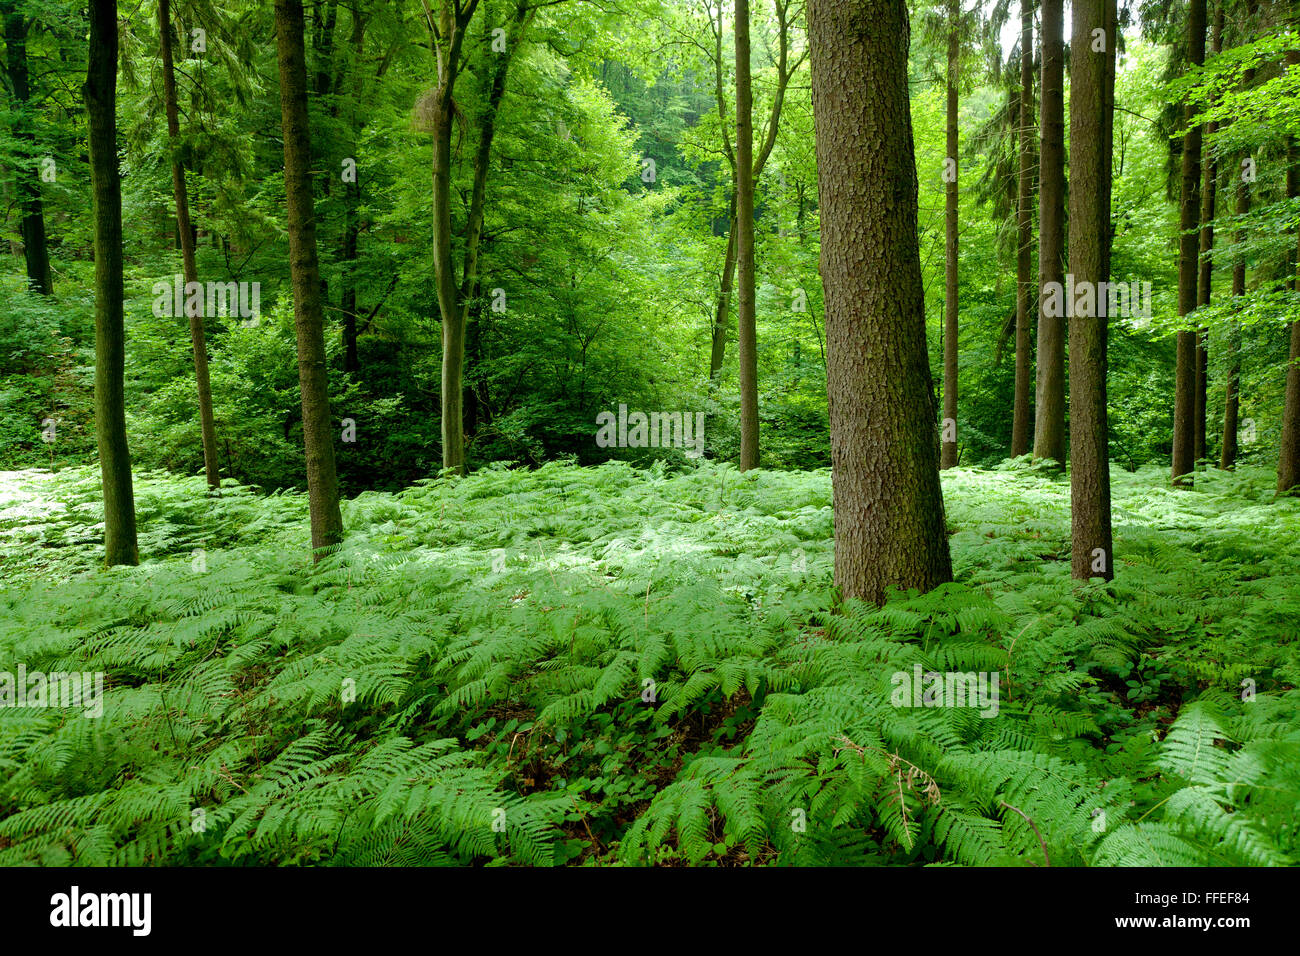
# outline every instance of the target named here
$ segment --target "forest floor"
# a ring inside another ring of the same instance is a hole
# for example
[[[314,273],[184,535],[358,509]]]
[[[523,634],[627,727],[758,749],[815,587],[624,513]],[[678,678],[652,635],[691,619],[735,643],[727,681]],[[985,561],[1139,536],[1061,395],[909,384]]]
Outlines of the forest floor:
[[[306,496],[228,486],[210,498],[201,479],[140,473],[135,486],[142,566],[101,571],[102,521],[97,468],[0,473],[0,674],[83,672],[103,675],[102,718],[65,707],[0,706],[0,863],[756,863],[1283,864],[1300,862],[1300,643],[1300,500],[1274,500],[1265,469],[1198,473],[1195,491],[1172,491],[1163,468],[1112,472],[1116,581],[1081,585],[1069,579],[1069,482],[1022,464],[943,475],[956,583],[926,595],[903,595],[882,609],[834,605],[829,471],[753,473],[707,463],[678,473],[613,463],[597,468],[485,469],[461,480],[429,480],[397,494],[365,493],[344,504],[346,543],[315,568],[306,560]],[[998,677],[980,706],[898,706],[899,678],[917,672]]]

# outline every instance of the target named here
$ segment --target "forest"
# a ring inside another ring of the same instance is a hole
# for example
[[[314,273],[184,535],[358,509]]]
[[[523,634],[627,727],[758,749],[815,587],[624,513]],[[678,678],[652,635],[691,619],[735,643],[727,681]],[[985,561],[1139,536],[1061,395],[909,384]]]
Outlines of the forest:
[[[1289,0],[108,0],[0,0],[0,867],[1294,867],[1300,863],[1300,4]]]

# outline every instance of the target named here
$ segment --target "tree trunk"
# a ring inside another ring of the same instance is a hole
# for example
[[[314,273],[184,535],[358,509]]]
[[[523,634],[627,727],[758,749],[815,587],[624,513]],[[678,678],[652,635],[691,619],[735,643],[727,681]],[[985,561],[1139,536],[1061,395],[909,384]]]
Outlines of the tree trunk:
[[[724,127],[723,153],[731,168],[733,187],[729,209],[728,240],[711,338],[710,363],[710,386],[716,386],[721,374],[729,325],[731,295],[737,264],[737,200],[734,185],[736,177],[736,159]],[[789,59],[789,0],[775,0],[774,9],[777,19],[777,79],[766,132],[754,162],[751,183],[759,178],[775,144],[786,91],[790,78],[799,64],[791,67]],[[715,95],[720,117],[725,117],[725,99],[723,93],[722,60],[722,7],[717,7],[718,20],[710,20],[714,30]],[[802,231],[802,204],[801,200],[799,222]]]
[[[1205,138],[1202,143],[1204,176],[1202,192],[1201,221],[1198,250],[1199,261],[1198,278],[1198,307],[1208,306],[1211,300],[1213,231],[1216,204],[1217,166],[1208,142],[1217,130],[1217,122],[1206,123]],[[1197,331],[1194,409],[1194,456],[1198,464],[1207,459],[1206,432],[1207,422],[1208,364],[1209,327],[1201,326]],[[1222,50],[1221,37],[1224,18],[1222,2],[1215,4],[1215,14],[1211,31],[1211,52],[1217,54]]]
[[[1019,134],[1019,158],[1017,208],[1017,305],[1015,383],[1011,456],[1016,457],[1029,453],[1032,433],[1031,382],[1033,375],[1031,310],[1037,298],[1034,294],[1032,217],[1033,137],[1033,0],[1021,0],[1021,48]]]
[[[710,381],[715,385],[720,377],[724,360],[726,339],[730,320],[730,305],[736,266],[736,204],[735,193],[733,188],[728,221],[728,238],[711,339],[710,370]]]
[[[750,71],[749,0],[736,0],[735,20],[736,97],[736,203],[738,311],[737,317],[740,405],[740,471],[758,467],[759,457],[756,334],[755,257],[754,248],[754,188],[752,118],[752,97]]]
[[[359,373],[361,368],[358,354],[355,268],[358,257],[360,187],[354,175],[344,186],[345,221],[343,234],[340,305],[343,325],[344,372]],[[360,4],[352,7],[352,37],[356,64],[363,63],[365,23]],[[350,113],[350,123],[358,140],[366,122],[356,123],[355,98]],[[341,66],[335,89],[341,88],[344,73]]]
[[[163,87],[171,156],[174,201],[182,253],[185,284],[198,283],[194,239],[189,212],[184,166],[180,154],[178,109],[172,51],[170,12],[170,0],[159,0],[158,16],[160,29]],[[186,308],[196,375],[202,442],[207,483],[210,489],[218,489],[220,484],[218,456],[202,310],[193,310]]]
[[[1113,577],[1113,556],[1111,524],[1106,380],[1108,319],[1102,298],[1098,296],[1096,315],[1077,315],[1072,307],[1069,321],[1070,385],[1069,389],[1072,529],[1072,577],[1082,580]],[[1112,157],[1104,149],[1106,61],[1112,54],[1115,37],[1113,29],[1105,33],[1106,52],[1094,52],[1092,43],[1075,41],[1071,46],[1069,241],[1069,269],[1076,285],[1103,282],[1105,231],[1108,214],[1103,205]],[[1094,28],[1109,26],[1108,10],[1114,0],[1073,0],[1072,35],[1076,38],[1092,37]]]
[[[463,376],[465,349],[465,314],[461,309],[452,251],[451,218],[451,138],[455,121],[454,88],[459,75],[464,35],[477,5],[476,0],[471,0],[462,8],[443,3],[440,8],[439,27],[434,42],[438,57],[438,83],[432,103],[433,160],[432,175],[432,195],[435,282],[442,328],[441,433],[443,449],[443,468],[455,474],[465,474],[463,403]]]
[[[1223,470],[1231,470],[1235,468],[1238,449],[1240,366],[1240,325],[1234,321],[1230,325],[1225,346],[1228,353],[1228,371],[1225,389],[1225,407],[1219,467]],[[1245,295],[1246,281],[1246,260],[1242,257],[1234,264],[1232,279],[1232,294],[1234,298]],[[1249,213],[1251,205],[1249,187],[1243,179],[1237,182],[1236,216],[1243,218]],[[1239,228],[1236,236],[1238,244],[1244,241],[1244,231]]]
[[[1300,321],[1292,322],[1278,466],[1277,495],[1291,493],[1300,483]],[[1286,182],[1288,198],[1300,197],[1300,139],[1292,137],[1289,147]],[[1300,292],[1300,226],[1297,230],[1297,245],[1295,291]],[[1300,63],[1300,52],[1291,49],[1287,54],[1288,69],[1295,69]]]
[[[1182,146],[1180,214],[1178,307],[1180,316],[1189,316],[1197,308],[1200,207],[1200,160],[1202,145],[1201,127],[1188,125]],[[1195,409],[1197,332],[1187,328],[1177,332],[1176,391],[1172,462],[1172,480],[1176,486],[1190,484],[1195,462]],[[1206,0],[1190,0],[1188,23],[1188,63],[1198,66],[1205,61]],[[1189,121],[1193,114],[1190,107],[1185,107],[1185,116]]]
[[[1047,316],[1041,308],[1042,290],[1051,282],[1063,289],[1064,276],[1065,184],[1064,174],[1063,19],[1063,0],[1041,0],[1041,130],[1039,204],[1039,251],[1038,274],[1040,297],[1038,328],[1034,458],[1053,460],[1064,466],[1066,457],[1065,434],[1065,380],[1064,355],[1066,328],[1064,316]]]
[[[948,7],[949,28],[947,58],[946,97],[946,163],[950,164],[945,179],[945,295],[943,334],[944,377],[943,384],[943,421],[941,425],[940,469],[949,469],[958,464],[958,446],[956,434],[959,365],[958,360],[959,331],[958,316],[958,138],[959,4],[950,0]]]
[[[323,328],[323,310],[314,211],[302,0],[275,0],[275,14],[284,151],[285,181],[290,255],[313,556],[317,561],[343,538],[333,439]]]
[[[1225,388],[1225,408],[1219,468],[1232,471],[1235,467],[1238,452],[1239,398],[1241,361],[1240,348],[1240,325],[1234,320],[1230,325],[1225,347],[1228,352],[1228,373]],[[1251,196],[1249,186],[1243,177],[1237,175],[1236,214],[1242,221],[1251,209]],[[1232,280],[1232,295],[1235,299],[1246,294],[1246,262],[1244,256],[1239,256],[1233,267]],[[1249,88],[1254,79],[1254,68],[1243,71],[1242,88]],[[1236,233],[1236,241],[1241,244],[1245,239],[1244,229],[1239,227]]]
[[[808,27],[822,231],[821,270],[824,285],[828,350],[828,382],[835,526],[835,582],[842,596],[881,603],[895,587],[928,590],[952,578],[934,431],[935,403],[927,353],[917,231],[917,187],[907,86],[909,29],[905,0],[809,0]]]
[[[53,290],[39,173],[35,157],[25,156],[16,172],[17,188],[21,203],[20,235],[23,243],[25,264],[29,291],[49,296]],[[13,127],[15,140],[29,150],[34,147],[34,137],[27,111],[30,107],[30,88],[26,49],[29,24],[15,8],[15,0],[5,0],[0,6],[3,11],[3,25],[6,48],[7,71],[16,114]]]
[[[117,0],[91,0],[87,80],[82,93],[87,106],[94,226],[96,362],[94,396],[97,445],[100,460],[105,514],[105,553],[107,566],[139,564],[130,454],[127,441],[124,400],[124,296],[121,193],[115,113],[118,51]]]

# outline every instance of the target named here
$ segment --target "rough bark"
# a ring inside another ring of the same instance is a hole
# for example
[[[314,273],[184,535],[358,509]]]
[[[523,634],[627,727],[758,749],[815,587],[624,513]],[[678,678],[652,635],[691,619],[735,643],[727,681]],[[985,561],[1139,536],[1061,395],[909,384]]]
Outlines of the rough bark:
[[[127,442],[124,397],[125,341],[121,190],[115,114],[118,35],[116,0],[92,0],[90,7],[90,35],[87,76],[83,94],[87,108],[94,226],[96,359],[94,397],[97,446],[100,460],[105,514],[105,565],[139,564],[130,453]]]
[[[739,469],[743,471],[756,467],[759,462],[756,333],[752,103],[750,69],[749,0],[736,0],[735,20],[736,96],[736,159],[737,301],[737,326],[740,404],[740,452]]]
[[[189,210],[184,167],[179,151],[180,134],[171,37],[170,0],[159,0],[158,12],[160,31],[164,102],[171,154],[173,194],[182,255],[184,277],[186,284],[198,281],[194,237]],[[205,336],[204,317],[201,310],[186,309],[194,360],[200,419],[200,428],[207,484],[212,490],[220,487],[218,456]]]
[[[17,189],[21,205],[20,234],[23,244],[28,287],[34,293],[48,295],[53,291],[39,169],[32,156],[15,170]],[[0,4],[6,48],[6,63],[10,90],[16,115],[13,127],[14,138],[29,148],[34,148],[34,138],[27,115],[31,93],[26,49],[29,24],[16,9],[15,0],[6,0]]]
[[[1072,528],[1072,576],[1077,579],[1113,578],[1106,385],[1108,320],[1102,307],[1096,315],[1070,315],[1069,320],[1070,386],[1069,390]],[[1104,148],[1105,73],[1115,38],[1113,29],[1106,34],[1107,52],[1094,52],[1090,43],[1075,42],[1071,45],[1069,245],[1069,270],[1076,284],[1102,282],[1107,211],[1102,204],[1107,191],[1104,180],[1110,176],[1110,157]],[[1073,0],[1072,36],[1091,37],[1094,29],[1107,26],[1110,0]]]
[[[1043,289],[1050,283],[1064,284],[1065,181],[1064,177],[1063,0],[1041,0],[1041,104],[1039,206],[1039,250],[1038,275],[1040,302]],[[1066,321],[1064,317],[1045,315],[1040,306],[1038,317],[1038,327],[1034,457],[1065,464],[1065,347]]]
[[[958,200],[957,162],[958,158],[959,6],[955,0],[950,0],[948,7],[949,30],[947,56],[946,97],[946,158],[952,172],[945,183],[945,294],[943,336],[943,420],[941,424],[940,469],[948,469],[958,464],[958,446],[956,432],[959,366],[958,361],[959,330],[958,315]]]
[[[917,187],[907,87],[909,28],[905,0],[811,0],[807,9],[822,232],[821,271],[825,291],[835,540],[835,582],[842,596],[881,603],[895,587],[928,590],[952,578],[934,436],[935,404],[927,354],[917,231]]]
[[[314,211],[302,0],[275,0],[275,14],[282,124],[290,259],[313,555],[317,561],[343,537],[328,391],[326,356],[323,329],[323,308]]]
[[[1200,208],[1200,162],[1202,146],[1202,132],[1199,126],[1188,125],[1182,146],[1181,170],[1178,307],[1180,317],[1190,316],[1197,308]],[[1176,486],[1190,484],[1195,461],[1196,330],[1184,329],[1177,332],[1176,347],[1176,390],[1171,477]],[[1206,0],[1190,0],[1188,23],[1188,62],[1193,65],[1203,65],[1205,52]],[[1188,106],[1184,111],[1188,121],[1193,114]]]
[[[1037,298],[1034,292],[1032,219],[1034,147],[1033,74],[1033,0],[1021,0],[1021,43],[1019,124],[1017,212],[1017,298],[1015,375],[1011,455],[1017,457],[1029,453],[1033,428],[1031,398],[1033,371],[1032,311]]]

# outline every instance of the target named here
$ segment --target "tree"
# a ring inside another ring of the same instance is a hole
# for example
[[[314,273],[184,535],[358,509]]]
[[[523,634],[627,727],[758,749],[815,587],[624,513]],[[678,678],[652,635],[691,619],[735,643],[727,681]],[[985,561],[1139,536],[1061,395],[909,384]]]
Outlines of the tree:
[[[319,561],[327,549],[341,542],[343,535],[329,401],[323,326],[323,307],[314,213],[302,0],[276,0],[275,16],[284,153],[284,172],[297,350],[313,556]]]
[[[1187,317],[1197,309],[1199,272],[1198,265],[1200,214],[1200,163],[1202,144],[1202,129],[1191,121],[1195,111],[1189,103],[1185,109],[1187,125],[1182,146],[1181,169],[1178,304],[1179,316]],[[1195,405],[1197,332],[1191,329],[1179,329],[1176,339],[1176,386],[1172,465],[1172,478],[1175,485],[1188,484],[1195,465]],[[1200,66],[1205,62],[1206,0],[1189,0],[1187,47],[1189,65]]]
[[[117,150],[116,95],[118,53],[117,0],[92,0],[90,8],[90,37],[86,82],[83,91],[88,117],[88,139],[93,201],[95,277],[95,422],[105,510],[105,553],[107,566],[139,564],[130,454],[126,435],[124,383],[125,354],[121,184]]]
[[[1064,281],[1065,195],[1064,159],[1063,32],[1063,0],[1042,0],[1040,36],[1041,62],[1041,96],[1038,283],[1040,299],[1052,282],[1060,289]],[[1065,317],[1048,314],[1039,306],[1038,325],[1034,457],[1065,464]]]
[[[441,380],[443,467],[461,475],[465,470],[463,388],[466,332],[472,295],[478,280],[478,257],[484,220],[485,192],[497,111],[504,96],[510,61],[537,9],[519,1],[503,37],[504,47],[495,49],[496,35],[489,33],[487,39],[492,45],[496,64],[489,72],[487,103],[478,125],[479,136],[476,150],[460,281],[452,253],[451,197],[452,159],[451,141],[459,110],[454,100],[455,85],[464,67],[465,37],[479,0],[442,0],[436,24],[426,6],[427,23],[437,58],[438,82],[428,105],[433,139],[433,201],[434,269],[442,331],[443,359]]]
[[[1225,407],[1219,467],[1223,470],[1234,470],[1238,451],[1238,424],[1240,401],[1240,377],[1241,367],[1240,344],[1240,325],[1234,320],[1229,327],[1226,345],[1228,367],[1225,385]],[[1241,223],[1251,210],[1251,194],[1247,176],[1236,176],[1236,213]],[[1246,258],[1239,255],[1233,265],[1232,278],[1232,297],[1238,300],[1246,293]],[[1249,67],[1242,72],[1241,87],[1248,90],[1254,79],[1255,69]],[[1254,17],[1256,6],[1255,0],[1247,0],[1245,18],[1248,22]],[[1245,240],[1245,226],[1238,226],[1235,237],[1238,244]]]
[[[958,459],[956,428],[958,393],[958,295],[959,289],[958,276],[958,111],[960,0],[947,0],[947,41],[945,134],[947,171],[945,178],[945,294],[943,331],[944,365],[940,468],[946,469],[956,466]]]
[[[1035,162],[1033,151],[1033,0],[1021,0],[1021,39],[1020,78],[1017,213],[1017,268],[1016,353],[1012,440],[1011,455],[1016,458],[1029,452],[1032,432],[1031,388],[1032,370],[1031,310],[1037,298],[1034,294],[1032,230],[1033,170]]]
[[[744,59],[744,78],[748,106],[741,112],[741,61],[739,47],[742,32],[747,52],[750,48],[748,15],[742,21],[740,6],[733,26],[737,77],[737,142],[734,149],[725,124],[724,66],[722,57],[723,7],[705,5],[714,44],[709,56],[714,68],[715,97],[722,134],[722,151],[732,182],[728,219],[728,239],[711,334],[710,381],[715,386],[722,372],[729,321],[731,296],[738,263],[741,267],[738,288],[738,352],[741,401],[741,470],[757,465],[759,455],[755,283],[756,264],[753,260],[754,217],[753,212],[754,188],[775,146],[788,83],[805,58],[806,52],[792,59],[789,52],[795,7],[790,0],[775,0],[776,30],[776,79],[769,113],[756,154],[753,148],[753,101],[749,52]],[[746,223],[740,223],[740,175],[737,168],[742,121],[748,138],[745,146],[751,158],[747,179],[749,213]],[[749,234],[750,262],[741,264],[741,232]]]
[[[1108,321],[1105,296],[1096,293],[1104,279],[1104,238],[1110,211],[1104,205],[1111,166],[1110,154],[1104,149],[1107,59],[1114,55],[1113,0],[1074,0],[1072,10],[1070,127],[1069,266],[1076,290],[1091,283],[1097,308],[1091,315],[1072,307],[1069,320],[1070,386],[1070,459],[1072,527],[1072,577],[1085,580],[1092,577],[1113,578],[1113,564],[1108,447],[1108,421],[1106,383]]]
[[[22,213],[20,227],[29,290],[48,296],[53,290],[47,243],[45,219],[38,167],[34,156],[27,155],[16,170]],[[13,98],[16,112],[14,131],[16,140],[29,150],[35,145],[29,116],[31,93],[27,55],[27,40],[31,24],[18,9],[17,0],[0,0],[0,14],[3,20],[9,90]]]
[[[737,335],[738,343],[740,405],[740,471],[757,467],[759,461],[754,234],[754,203],[752,105],[750,73],[749,0],[736,0],[735,26],[736,92],[736,207],[738,287]]]
[[[842,596],[882,603],[894,587],[928,590],[952,578],[934,434],[935,404],[927,355],[917,228],[918,197],[907,83],[909,28],[905,0],[811,0],[807,8],[822,236],[821,271],[825,294],[835,542],[835,582]]]
[[[1198,249],[1199,262],[1197,307],[1209,306],[1211,300],[1212,264],[1217,177],[1218,171],[1211,144],[1218,124],[1210,120],[1205,126],[1203,141],[1203,177],[1200,231]],[[1209,328],[1202,325],[1197,331],[1195,361],[1194,427],[1194,458],[1198,463],[1206,459],[1206,410],[1208,386],[1208,348]],[[1215,14],[1211,31],[1211,53],[1221,53],[1224,16],[1222,0],[1215,5]]]
[[[1300,484],[1300,319],[1291,323],[1289,353],[1277,475],[1276,494],[1290,494]],[[1289,143],[1286,183],[1288,197],[1294,199],[1300,196],[1300,137],[1292,136]],[[1296,273],[1293,283],[1293,290],[1300,294],[1300,227],[1297,227],[1297,250],[1295,263]],[[1300,51],[1289,50],[1286,59],[1288,69],[1296,69],[1300,64]]]
[[[173,192],[186,286],[198,282],[194,234],[191,226],[184,165],[180,154],[178,109],[172,50],[170,11],[170,0],[159,0],[158,14],[160,31],[163,87],[171,157]],[[201,433],[207,483],[211,489],[219,488],[220,479],[203,314],[200,308],[189,308],[187,303],[188,320],[194,360],[199,406]]]

